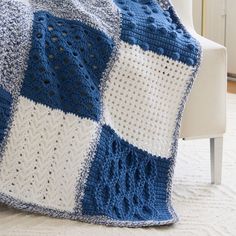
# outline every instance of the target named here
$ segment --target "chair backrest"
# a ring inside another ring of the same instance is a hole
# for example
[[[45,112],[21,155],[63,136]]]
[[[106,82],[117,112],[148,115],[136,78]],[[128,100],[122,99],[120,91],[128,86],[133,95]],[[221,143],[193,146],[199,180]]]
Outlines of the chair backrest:
[[[181,19],[183,23],[186,27],[188,29],[192,31],[194,31],[193,21],[192,6],[192,0],[171,0],[171,1],[175,8],[178,15]]]

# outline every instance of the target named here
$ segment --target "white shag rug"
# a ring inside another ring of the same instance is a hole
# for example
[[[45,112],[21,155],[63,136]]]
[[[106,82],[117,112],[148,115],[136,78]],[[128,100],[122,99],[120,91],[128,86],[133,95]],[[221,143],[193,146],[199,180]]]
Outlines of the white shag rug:
[[[0,207],[0,236],[77,236],[81,235],[96,236],[120,236],[150,236],[154,235],[163,236],[236,236],[236,95],[228,94],[228,113],[227,132],[224,137],[223,175],[222,184],[221,186],[210,185],[210,161],[209,140],[180,141],[179,146],[179,153],[176,166],[174,182],[174,190],[173,197],[175,208],[179,215],[180,219],[179,223],[172,226],[151,228],[135,229],[109,227],[87,224],[74,221],[55,219],[43,216],[25,213],[18,211]]]

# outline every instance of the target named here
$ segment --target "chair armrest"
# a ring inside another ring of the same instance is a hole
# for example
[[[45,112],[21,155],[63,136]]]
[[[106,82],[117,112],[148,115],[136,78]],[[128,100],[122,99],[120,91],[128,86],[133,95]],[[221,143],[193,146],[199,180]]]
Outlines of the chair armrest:
[[[183,117],[183,119],[180,138],[205,138],[218,137],[222,136],[226,129],[226,103],[227,81],[227,60],[226,49],[225,47],[203,37],[192,31],[192,35],[201,43],[203,53],[201,66],[200,66],[198,75],[194,84],[188,100],[186,106]]]

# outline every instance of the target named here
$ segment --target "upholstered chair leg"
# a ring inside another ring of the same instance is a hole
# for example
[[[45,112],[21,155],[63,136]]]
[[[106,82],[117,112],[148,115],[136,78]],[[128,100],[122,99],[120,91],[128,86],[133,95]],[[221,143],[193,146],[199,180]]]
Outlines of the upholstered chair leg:
[[[216,138],[210,138],[210,146],[211,164],[211,183],[214,184],[221,184],[222,168],[222,164],[223,146],[223,137],[218,137]]]

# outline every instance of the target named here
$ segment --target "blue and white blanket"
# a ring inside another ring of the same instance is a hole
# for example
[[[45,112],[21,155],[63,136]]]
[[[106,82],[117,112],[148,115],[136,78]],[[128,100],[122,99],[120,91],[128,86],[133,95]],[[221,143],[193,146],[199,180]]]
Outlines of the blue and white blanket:
[[[180,123],[185,103],[199,67],[201,51],[199,43],[184,29],[169,0],[19,0],[0,0],[0,196],[0,202],[22,210],[99,224],[133,227],[172,224],[178,219],[171,205],[171,190]]]

